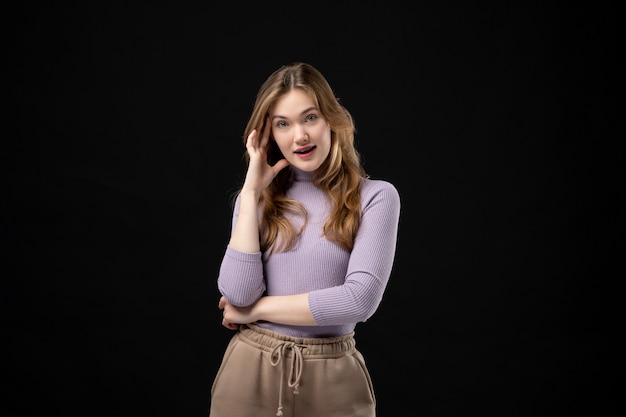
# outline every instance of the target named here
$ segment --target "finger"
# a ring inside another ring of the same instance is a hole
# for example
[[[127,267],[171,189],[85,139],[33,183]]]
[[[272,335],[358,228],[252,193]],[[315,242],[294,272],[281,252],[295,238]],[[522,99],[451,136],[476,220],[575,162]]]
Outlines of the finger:
[[[225,297],[223,296],[221,296],[219,301],[218,303],[218,307],[219,309],[223,309],[225,305],[226,301]]]
[[[254,148],[255,146],[255,140],[257,135],[257,131],[255,128],[248,136],[246,143],[246,148]]]
[[[285,159],[281,159],[273,165],[273,169],[276,176],[282,169],[283,169],[289,165],[289,162]]]
[[[235,330],[239,327],[238,326],[236,323],[232,323],[228,322],[224,319],[222,322],[222,325],[227,328],[231,330]]]

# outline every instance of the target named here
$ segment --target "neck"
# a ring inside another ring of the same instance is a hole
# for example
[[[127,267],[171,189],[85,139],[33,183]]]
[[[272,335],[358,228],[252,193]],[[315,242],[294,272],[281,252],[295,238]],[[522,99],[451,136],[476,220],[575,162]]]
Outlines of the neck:
[[[314,171],[304,171],[295,167],[291,166],[292,173],[292,177],[294,181],[299,182],[312,182],[312,178],[314,173]]]

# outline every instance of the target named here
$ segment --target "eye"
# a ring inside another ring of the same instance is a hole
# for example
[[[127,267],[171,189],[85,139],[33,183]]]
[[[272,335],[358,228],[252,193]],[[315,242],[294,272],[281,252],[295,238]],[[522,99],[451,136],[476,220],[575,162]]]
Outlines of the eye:
[[[287,126],[287,123],[284,121],[279,121],[276,123],[276,127],[281,128],[283,128]]]
[[[308,115],[305,119],[307,122],[311,122],[317,120],[318,118],[318,116],[314,114],[310,114],[312,115]]]

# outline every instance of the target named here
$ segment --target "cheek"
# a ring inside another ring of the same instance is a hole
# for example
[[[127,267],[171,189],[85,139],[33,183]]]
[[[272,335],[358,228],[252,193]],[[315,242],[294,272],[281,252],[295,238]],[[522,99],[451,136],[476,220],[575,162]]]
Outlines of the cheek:
[[[318,136],[327,146],[330,146],[331,138],[331,133],[330,129],[327,125],[322,128],[321,128],[319,133]]]
[[[288,151],[291,141],[283,133],[282,135],[278,134],[279,135],[273,135],[274,141],[279,149],[284,153],[287,149]]]

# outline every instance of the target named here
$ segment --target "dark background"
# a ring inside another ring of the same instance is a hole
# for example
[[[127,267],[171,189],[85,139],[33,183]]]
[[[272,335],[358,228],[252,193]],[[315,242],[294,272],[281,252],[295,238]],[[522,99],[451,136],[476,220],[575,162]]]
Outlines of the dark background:
[[[622,378],[620,300],[614,296],[623,290],[624,220],[623,156],[615,145],[624,138],[623,98],[616,83],[623,75],[616,9],[607,6],[563,7],[541,3],[397,6],[387,1],[375,8],[364,2],[322,3],[142,3],[2,4],[3,99],[1,287],[2,353],[0,414],[4,416],[206,416],[210,387],[231,332],[220,326],[216,276],[230,230],[230,195],[244,175],[242,135],[259,84],[281,64],[303,59],[321,69],[357,122],[357,144],[369,174],[396,184],[403,202],[395,268],[379,311],[357,330],[357,344],[368,362],[377,394],[379,415],[482,416],[604,415],[623,409],[622,389],[608,377]]]

